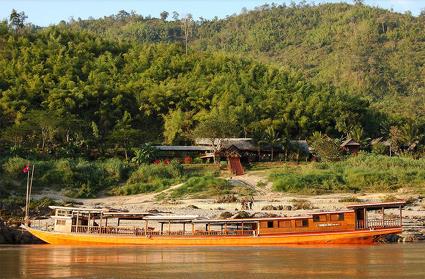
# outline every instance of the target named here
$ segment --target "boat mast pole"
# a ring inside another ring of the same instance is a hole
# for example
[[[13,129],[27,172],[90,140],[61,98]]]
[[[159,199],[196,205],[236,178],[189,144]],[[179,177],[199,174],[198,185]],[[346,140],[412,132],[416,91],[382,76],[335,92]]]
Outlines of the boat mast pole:
[[[30,173],[28,169],[27,176],[26,194],[25,212],[24,223],[27,227],[29,225],[28,210],[29,204],[29,187]],[[29,164],[30,163],[26,164],[29,165]]]
[[[29,186],[28,203],[28,207],[27,211],[28,209],[27,215],[29,220],[29,210],[31,198],[32,188],[33,180],[35,165],[33,165],[32,168],[31,177]]]

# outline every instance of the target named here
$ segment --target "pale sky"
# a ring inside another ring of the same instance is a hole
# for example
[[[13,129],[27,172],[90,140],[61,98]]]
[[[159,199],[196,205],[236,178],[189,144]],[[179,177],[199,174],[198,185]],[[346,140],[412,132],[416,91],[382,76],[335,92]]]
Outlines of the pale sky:
[[[243,7],[250,9],[263,4],[275,2],[277,4],[285,3],[290,4],[291,0],[276,0],[272,1],[264,0],[155,0],[60,0],[0,0],[0,19],[7,19],[12,9],[25,12],[28,17],[28,21],[40,26],[44,26],[57,23],[61,20],[68,20],[72,17],[85,19],[91,16],[95,18],[116,14],[120,10],[124,10],[129,11],[134,10],[139,14],[145,16],[150,15],[154,17],[159,17],[160,12],[167,11],[171,14],[173,10],[182,15],[191,13],[195,19],[202,17],[210,19],[216,16],[223,18],[229,15],[240,12]],[[394,10],[400,12],[411,11],[413,15],[418,15],[425,6],[425,0],[365,0],[366,4]],[[308,3],[337,2],[345,2],[352,3],[352,0],[314,0],[316,1],[307,0]],[[299,0],[293,2],[300,2]]]

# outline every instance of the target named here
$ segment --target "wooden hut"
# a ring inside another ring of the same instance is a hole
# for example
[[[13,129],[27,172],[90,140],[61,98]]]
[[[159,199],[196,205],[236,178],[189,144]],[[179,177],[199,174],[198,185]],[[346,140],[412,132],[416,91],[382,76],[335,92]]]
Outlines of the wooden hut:
[[[356,154],[360,151],[360,147],[361,145],[357,142],[350,138],[346,140],[340,145],[340,146],[343,150],[348,152],[351,154]]]

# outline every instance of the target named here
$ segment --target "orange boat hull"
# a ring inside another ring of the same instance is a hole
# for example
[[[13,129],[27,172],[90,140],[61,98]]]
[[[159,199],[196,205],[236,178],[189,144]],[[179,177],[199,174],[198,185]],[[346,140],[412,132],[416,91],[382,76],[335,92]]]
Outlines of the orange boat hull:
[[[126,235],[89,234],[77,233],[68,233],[50,232],[24,227],[29,232],[40,239],[50,244],[59,245],[168,245],[185,246],[189,245],[208,246],[241,246],[264,245],[303,244],[372,244],[378,236],[401,233],[402,229],[398,228],[337,232],[315,233],[292,234],[249,236],[156,236],[148,237],[144,236]]]

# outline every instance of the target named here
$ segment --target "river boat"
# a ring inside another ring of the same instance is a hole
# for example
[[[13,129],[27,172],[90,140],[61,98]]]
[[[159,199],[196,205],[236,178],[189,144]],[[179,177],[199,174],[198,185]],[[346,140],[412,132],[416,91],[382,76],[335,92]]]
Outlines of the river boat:
[[[136,213],[122,212],[111,212],[105,209],[51,206],[55,213],[52,217],[54,223],[52,227],[39,228],[35,226],[23,225],[22,227],[35,236],[49,244],[60,245],[194,245],[238,246],[257,245],[316,244],[371,244],[384,235],[397,234],[402,233],[402,209],[406,202],[371,203],[346,206],[348,210],[321,212],[315,212],[304,216],[288,217],[229,219],[207,219],[192,215],[183,216],[154,214],[147,212]],[[385,214],[390,209],[390,214]]]

